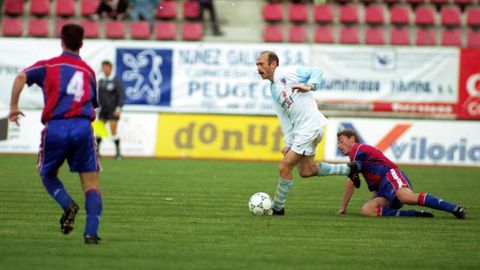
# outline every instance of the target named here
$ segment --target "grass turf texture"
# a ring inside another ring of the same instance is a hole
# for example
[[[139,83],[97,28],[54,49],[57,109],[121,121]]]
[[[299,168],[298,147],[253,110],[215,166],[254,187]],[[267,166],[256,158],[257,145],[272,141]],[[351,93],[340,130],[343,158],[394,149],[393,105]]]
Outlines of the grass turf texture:
[[[366,218],[359,215],[358,210],[369,197],[365,184],[355,193],[347,216],[336,216],[343,192],[344,177],[332,177],[301,179],[297,176],[287,200],[287,215],[282,217],[254,216],[248,212],[247,202],[250,195],[260,190],[273,195],[277,181],[277,165],[273,163],[138,159],[115,160],[106,158],[102,160],[101,186],[104,208],[99,235],[104,239],[100,245],[92,246],[83,244],[83,231],[85,223],[84,199],[77,175],[68,172],[64,164],[60,176],[68,190],[81,206],[74,231],[66,237],[60,233],[58,221],[62,211],[44,189],[35,170],[36,158],[32,156],[0,155],[1,184],[0,193],[0,264],[2,269],[139,269],[375,269],[382,267],[396,269],[478,269],[480,265],[477,257],[480,252],[480,229],[479,214],[480,168],[447,168],[403,167],[417,191],[426,191],[450,201],[465,203],[470,213],[466,220],[458,220],[448,213],[433,210],[436,217],[432,219],[408,218]]]

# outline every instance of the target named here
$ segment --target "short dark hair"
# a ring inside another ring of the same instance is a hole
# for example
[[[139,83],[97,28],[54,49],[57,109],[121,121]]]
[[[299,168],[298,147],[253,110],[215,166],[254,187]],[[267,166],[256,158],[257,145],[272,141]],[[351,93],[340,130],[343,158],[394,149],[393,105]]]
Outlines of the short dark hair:
[[[81,48],[83,43],[84,31],[83,27],[77,24],[67,24],[62,27],[61,34],[61,39],[63,43],[66,48],[73,51],[77,51]]]
[[[343,135],[344,136],[348,137],[346,138],[351,138],[353,136],[355,138],[355,142],[358,143],[360,143],[357,133],[354,130],[350,129],[345,129],[343,130],[338,132],[337,134],[337,138],[338,138]]]
[[[107,65],[111,67],[113,66],[112,62],[108,60],[103,60],[105,61],[102,61],[101,65],[104,66],[102,65]]]
[[[272,51],[264,51],[260,54],[267,54],[268,58],[268,64],[270,64],[274,61],[277,62],[277,66],[279,66],[279,59],[276,53]]]

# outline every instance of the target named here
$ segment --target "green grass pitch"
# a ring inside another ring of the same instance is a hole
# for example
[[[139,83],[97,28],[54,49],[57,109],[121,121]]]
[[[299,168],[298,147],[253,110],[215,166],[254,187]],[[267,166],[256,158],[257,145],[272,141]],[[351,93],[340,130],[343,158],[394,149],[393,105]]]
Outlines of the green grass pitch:
[[[140,159],[126,159],[119,161],[107,158],[102,159],[101,188],[104,206],[99,235],[104,239],[98,247],[83,244],[83,228],[85,224],[84,200],[77,174],[70,174],[64,164],[60,176],[68,190],[82,207],[76,221],[76,229],[68,236],[60,234],[58,221],[62,211],[44,190],[35,168],[36,156],[2,155],[0,161],[0,269],[382,269],[480,269],[479,257],[480,253],[480,168],[425,167],[403,167],[417,191],[426,191],[448,200],[465,204],[470,212],[467,220],[457,220],[451,214],[434,210],[435,219],[405,218],[365,218],[358,214],[360,207],[370,196],[365,185],[355,193],[347,216],[336,216],[343,192],[344,177],[332,177],[301,179],[297,176],[287,201],[287,215],[282,217],[254,216],[248,212],[247,201],[253,192],[263,191],[273,195],[277,181],[277,164],[249,162]]]

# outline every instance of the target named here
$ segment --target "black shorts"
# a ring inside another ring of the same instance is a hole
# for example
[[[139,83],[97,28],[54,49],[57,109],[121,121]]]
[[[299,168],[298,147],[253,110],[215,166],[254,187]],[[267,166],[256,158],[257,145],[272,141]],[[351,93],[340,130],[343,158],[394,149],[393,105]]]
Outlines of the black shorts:
[[[119,117],[118,117],[114,115],[115,109],[116,108],[101,107],[99,115],[99,119],[104,120],[119,120]]]

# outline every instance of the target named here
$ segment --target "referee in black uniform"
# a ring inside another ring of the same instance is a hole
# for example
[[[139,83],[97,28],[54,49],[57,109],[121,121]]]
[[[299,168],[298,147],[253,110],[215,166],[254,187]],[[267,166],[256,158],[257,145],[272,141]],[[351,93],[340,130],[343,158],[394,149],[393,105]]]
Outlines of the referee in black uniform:
[[[112,73],[113,65],[110,61],[106,60],[102,62],[102,74],[98,82],[98,96],[100,107],[99,119],[104,123],[109,123],[112,139],[116,147],[116,153],[115,158],[119,161],[122,157],[120,151],[120,139],[117,133],[117,126],[124,103],[124,89],[122,81],[113,74]],[[99,150],[102,139],[101,137],[96,137]]]

